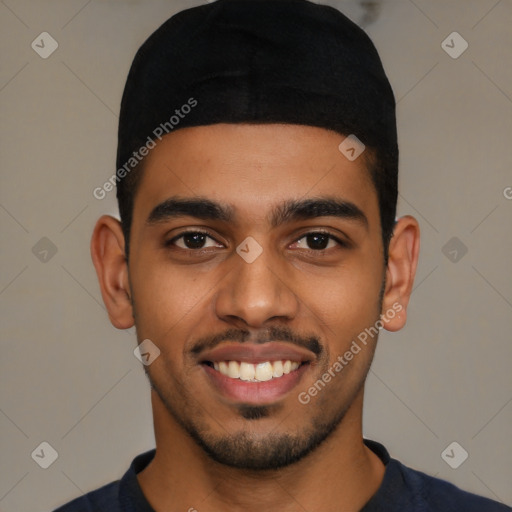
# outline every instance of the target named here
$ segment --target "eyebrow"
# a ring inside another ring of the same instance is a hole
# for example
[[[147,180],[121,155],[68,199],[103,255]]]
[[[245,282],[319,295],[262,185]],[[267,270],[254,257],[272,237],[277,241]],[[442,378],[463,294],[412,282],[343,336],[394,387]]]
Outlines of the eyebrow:
[[[288,222],[312,219],[319,217],[334,217],[358,222],[368,229],[368,219],[361,209],[352,202],[332,197],[319,197],[300,200],[288,200],[273,208],[269,217],[269,224],[274,228]],[[232,206],[201,197],[189,198],[171,197],[158,205],[152,210],[146,222],[147,225],[155,225],[175,218],[186,217],[191,217],[203,220],[228,222],[234,222],[236,215]]]

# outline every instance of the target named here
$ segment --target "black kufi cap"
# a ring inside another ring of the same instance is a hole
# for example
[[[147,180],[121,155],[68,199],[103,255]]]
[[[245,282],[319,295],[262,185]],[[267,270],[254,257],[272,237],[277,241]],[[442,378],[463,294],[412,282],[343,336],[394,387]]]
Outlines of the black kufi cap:
[[[220,0],[179,12],[153,33],[137,52],[128,77],[121,105],[117,167],[122,167],[139,148],[159,135],[186,127],[224,123],[289,123],[315,126],[333,130],[345,135],[354,134],[368,147],[395,148],[397,143],[394,96],[375,47],[365,32],[336,9],[304,0]]]

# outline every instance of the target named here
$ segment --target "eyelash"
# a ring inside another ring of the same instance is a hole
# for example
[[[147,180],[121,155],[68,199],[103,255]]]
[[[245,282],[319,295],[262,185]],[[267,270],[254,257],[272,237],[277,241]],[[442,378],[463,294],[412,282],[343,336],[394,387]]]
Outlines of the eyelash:
[[[337,237],[326,231],[318,230],[305,233],[298,238],[294,243],[307,237],[311,235],[317,235],[319,234],[325,236],[330,240],[334,240],[340,247],[347,247],[350,245],[348,243],[341,240]],[[209,233],[205,231],[197,230],[189,231],[183,232],[164,243],[166,247],[172,247],[176,241],[188,235],[200,234],[208,237],[215,241],[216,243],[220,243]],[[179,249],[186,251],[195,252],[200,252],[206,248],[190,249],[185,249],[180,247]],[[320,253],[324,252],[330,249],[307,249],[309,252]]]

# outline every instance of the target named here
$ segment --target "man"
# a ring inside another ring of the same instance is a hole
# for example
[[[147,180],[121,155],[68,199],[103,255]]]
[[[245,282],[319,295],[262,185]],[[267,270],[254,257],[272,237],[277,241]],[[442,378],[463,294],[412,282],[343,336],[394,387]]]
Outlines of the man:
[[[138,456],[123,478],[60,508],[58,512],[79,511],[227,512],[232,511],[504,511],[509,507],[462,491],[450,484],[410,469],[390,457],[382,445],[362,438],[363,390],[381,327],[394,332],[404,326],[419,254],[419,226],[410,215],[396,220],[398,156],[394,98],[376,50],[365,33],[336,10],[301,0],[220,0],[215,3],[183,11],[162,25],[139,50],[129,73],[121,108],[116,180],[121,221],[105,215],[97,223],[90,248],[112,325],[123,330],[136,325],[141,357],[150,383],[157,449]]]

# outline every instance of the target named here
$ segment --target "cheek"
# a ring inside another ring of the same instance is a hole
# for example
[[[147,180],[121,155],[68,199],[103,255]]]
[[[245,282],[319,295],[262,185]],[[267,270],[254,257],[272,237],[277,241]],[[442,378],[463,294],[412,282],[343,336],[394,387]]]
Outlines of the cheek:
[[[362,326],[375,321],[375,317],[379,312],[379,298],[384,271],[379,269],[375,264],[371,265],[364,262],[364,257],[356,254],[351,260],[347,260],[336,269],[331,269],[323,274],[309,275],[304,274],[296,282],[302,285],[293,287],[297,290],[297,295],[307,308],[305,314],[309,310],[326,324],[337,334],[340,329],[349,331],[352,326]]]
[[[192,267],[185,269],[176,269],[162,262],[154,261],[141,261],[139,265],[135,265],[131,277],[132,289],[134,297],[137,328],[140,336],[156,339],[174,337],[186,323],[189,316],[203,309],[208,298],[208,291],[212,289],[213,285],[210,281],[210,277],[193,272]]]
[[[355,386],[359,382],[362,375],[366,375],[368,365],[373,356],[377,335],[374,327],[380,313],[379,294],[382,284],[382,274],[369,270],[363,266],[353,265],[340,270],[329,279],[324,280],[304,291],[302,296],[307,296],[305,314],[309,316],[322,334],[329,353],[325,360],[320,363],[318,374],[322,374],[330,370],[336,375],[329,389],[340,391],[346,385],[351,388],[350,382]]]

